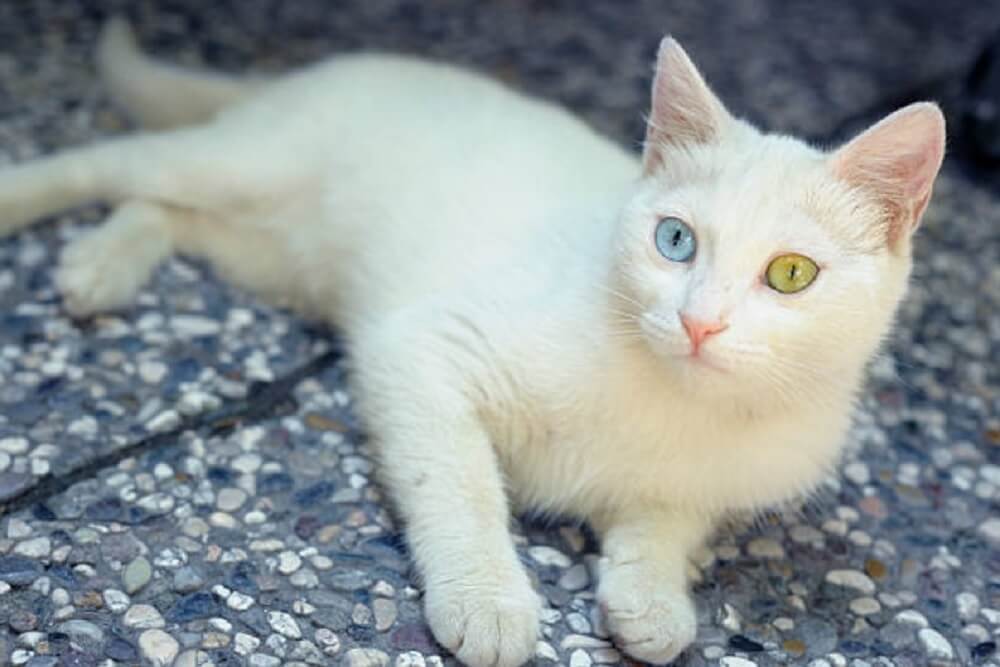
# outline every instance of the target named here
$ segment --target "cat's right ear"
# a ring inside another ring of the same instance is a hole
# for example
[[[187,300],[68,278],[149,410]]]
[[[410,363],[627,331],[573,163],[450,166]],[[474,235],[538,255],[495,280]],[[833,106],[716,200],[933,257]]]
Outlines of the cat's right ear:
[[[665,37],[660,44],[652,89],[651,113],[648,121],[643,154],[643,166],[645,175],[653,172],[662,164],[664,151],[667,147],[705,143],[715,140],[722,129],[731,117],[721,102],[710,89],[695,66],[677,41],[670,37]]]

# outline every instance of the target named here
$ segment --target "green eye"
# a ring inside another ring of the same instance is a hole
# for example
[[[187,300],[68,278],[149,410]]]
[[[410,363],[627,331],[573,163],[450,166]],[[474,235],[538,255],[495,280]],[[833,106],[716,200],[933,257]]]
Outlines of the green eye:
[[[819,268],[812,260],[805,256],[793,253],[779,256],[772,260],[766,271],[767,284],[776,291],[787,294],[799,292],[809,286],[815,279],[819,272]]]

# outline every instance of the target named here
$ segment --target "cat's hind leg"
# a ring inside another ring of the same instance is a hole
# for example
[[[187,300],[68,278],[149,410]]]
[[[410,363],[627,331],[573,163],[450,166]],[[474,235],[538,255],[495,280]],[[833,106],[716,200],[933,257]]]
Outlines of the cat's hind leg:
[[[148,280],[156,267],[173,252],[171,224],[186,224],[182,217],[193,215],[182,210],[146,201],[130,200],[120,204],[103,224],[71,242],[64,248],[55,278],[56,284],[63,296],[65,309],[71,314],[80,317],[127,306],[133,301],[137,293]]]

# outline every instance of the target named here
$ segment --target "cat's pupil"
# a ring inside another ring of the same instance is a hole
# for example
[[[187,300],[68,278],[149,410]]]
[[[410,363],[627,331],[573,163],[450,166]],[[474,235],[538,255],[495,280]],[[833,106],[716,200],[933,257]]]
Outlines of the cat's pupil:
[[[797,272],[797,266],[793,263],[789,270],[789,278],[793,281],[795,280]]]
[[[672,245],[676,247],[680,244],[682,234],[680,229],[676,229],[673,235],[672,240]]]

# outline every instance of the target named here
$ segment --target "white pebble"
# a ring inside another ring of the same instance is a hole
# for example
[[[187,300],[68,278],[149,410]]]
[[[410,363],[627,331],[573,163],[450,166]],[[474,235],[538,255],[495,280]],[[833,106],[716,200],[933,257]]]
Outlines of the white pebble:
[[[895,617],[896,622],[921,628],[927,628],[929,624],[925,616],[916,610],[909,609],[899,612]]]
[[[971,621],[978,615],[981,607],[980,602],[977,596],[970,592],[961,592],[955,598],[958,612],[960,618],[965,621]]]
[[[991,517],[980,524],[978,531],[982,536],[994,546],[1000,547],[1000,517]]]
[[[572,563],[570,559],[563,553],[551,547],[539,545],[540,546],[534,546],[529,549],[529,553],[533,560],[543,566],[554,566],[562,568],[568,568]]]
[[[928,657],[934,660],[942,660],[949,661],[954,658],[953,650],[949,642],[938,632],[931,628],[921,628],[918,633],[918,637]]]
[[[164,619],[158,610],[150,605],[144,604],[138,604],[131,607],[124,615],[123,621],[126,626],[141,629],[156,628],[160,628],[164,626]]]
[[[278,568],[279,572],[285,575],[289,575],[295,572],[301,567],[302,561],[300,557],[293,551],[286,550],[278,554]]]
[[[760,537],[751,540],[747,547],[747,551],[750,556],[759,559],[783,559],[785,556],[785,551],[781,544],[772,539]]]
[[[51,540],[47,537],[38,537],[18,543],[14,550],[16,554],[32,558],[43,558],[48,556],[51,551]]]
[[[178,653],[179,645],[177,641],[164,631],[157,629],[150,629],[142,633],[139,638],[139,645],[145,658],[157,667],[170,665]]]
[[[293,617],[285,612],[276,611],[272,611],[267,613],[267,619],[271,628],[283,636],[292,639],[300,639],[302,635],[299,626]]]
[[[733,656],[725,656],[720,661],[720,667],[758,667],[756,662],[741,657]]]
[[[859,616],[867,616],[879,613],[881,606],[877,600],[871,597],[860,597],[851,601],[849,607],[852,612]]]
[[[825,579],[830,584],[856,590],[866,595],[870,595],[874,594],[876,587],[872,579],[862,572],[855,570],[831,570],[826,575]]]

